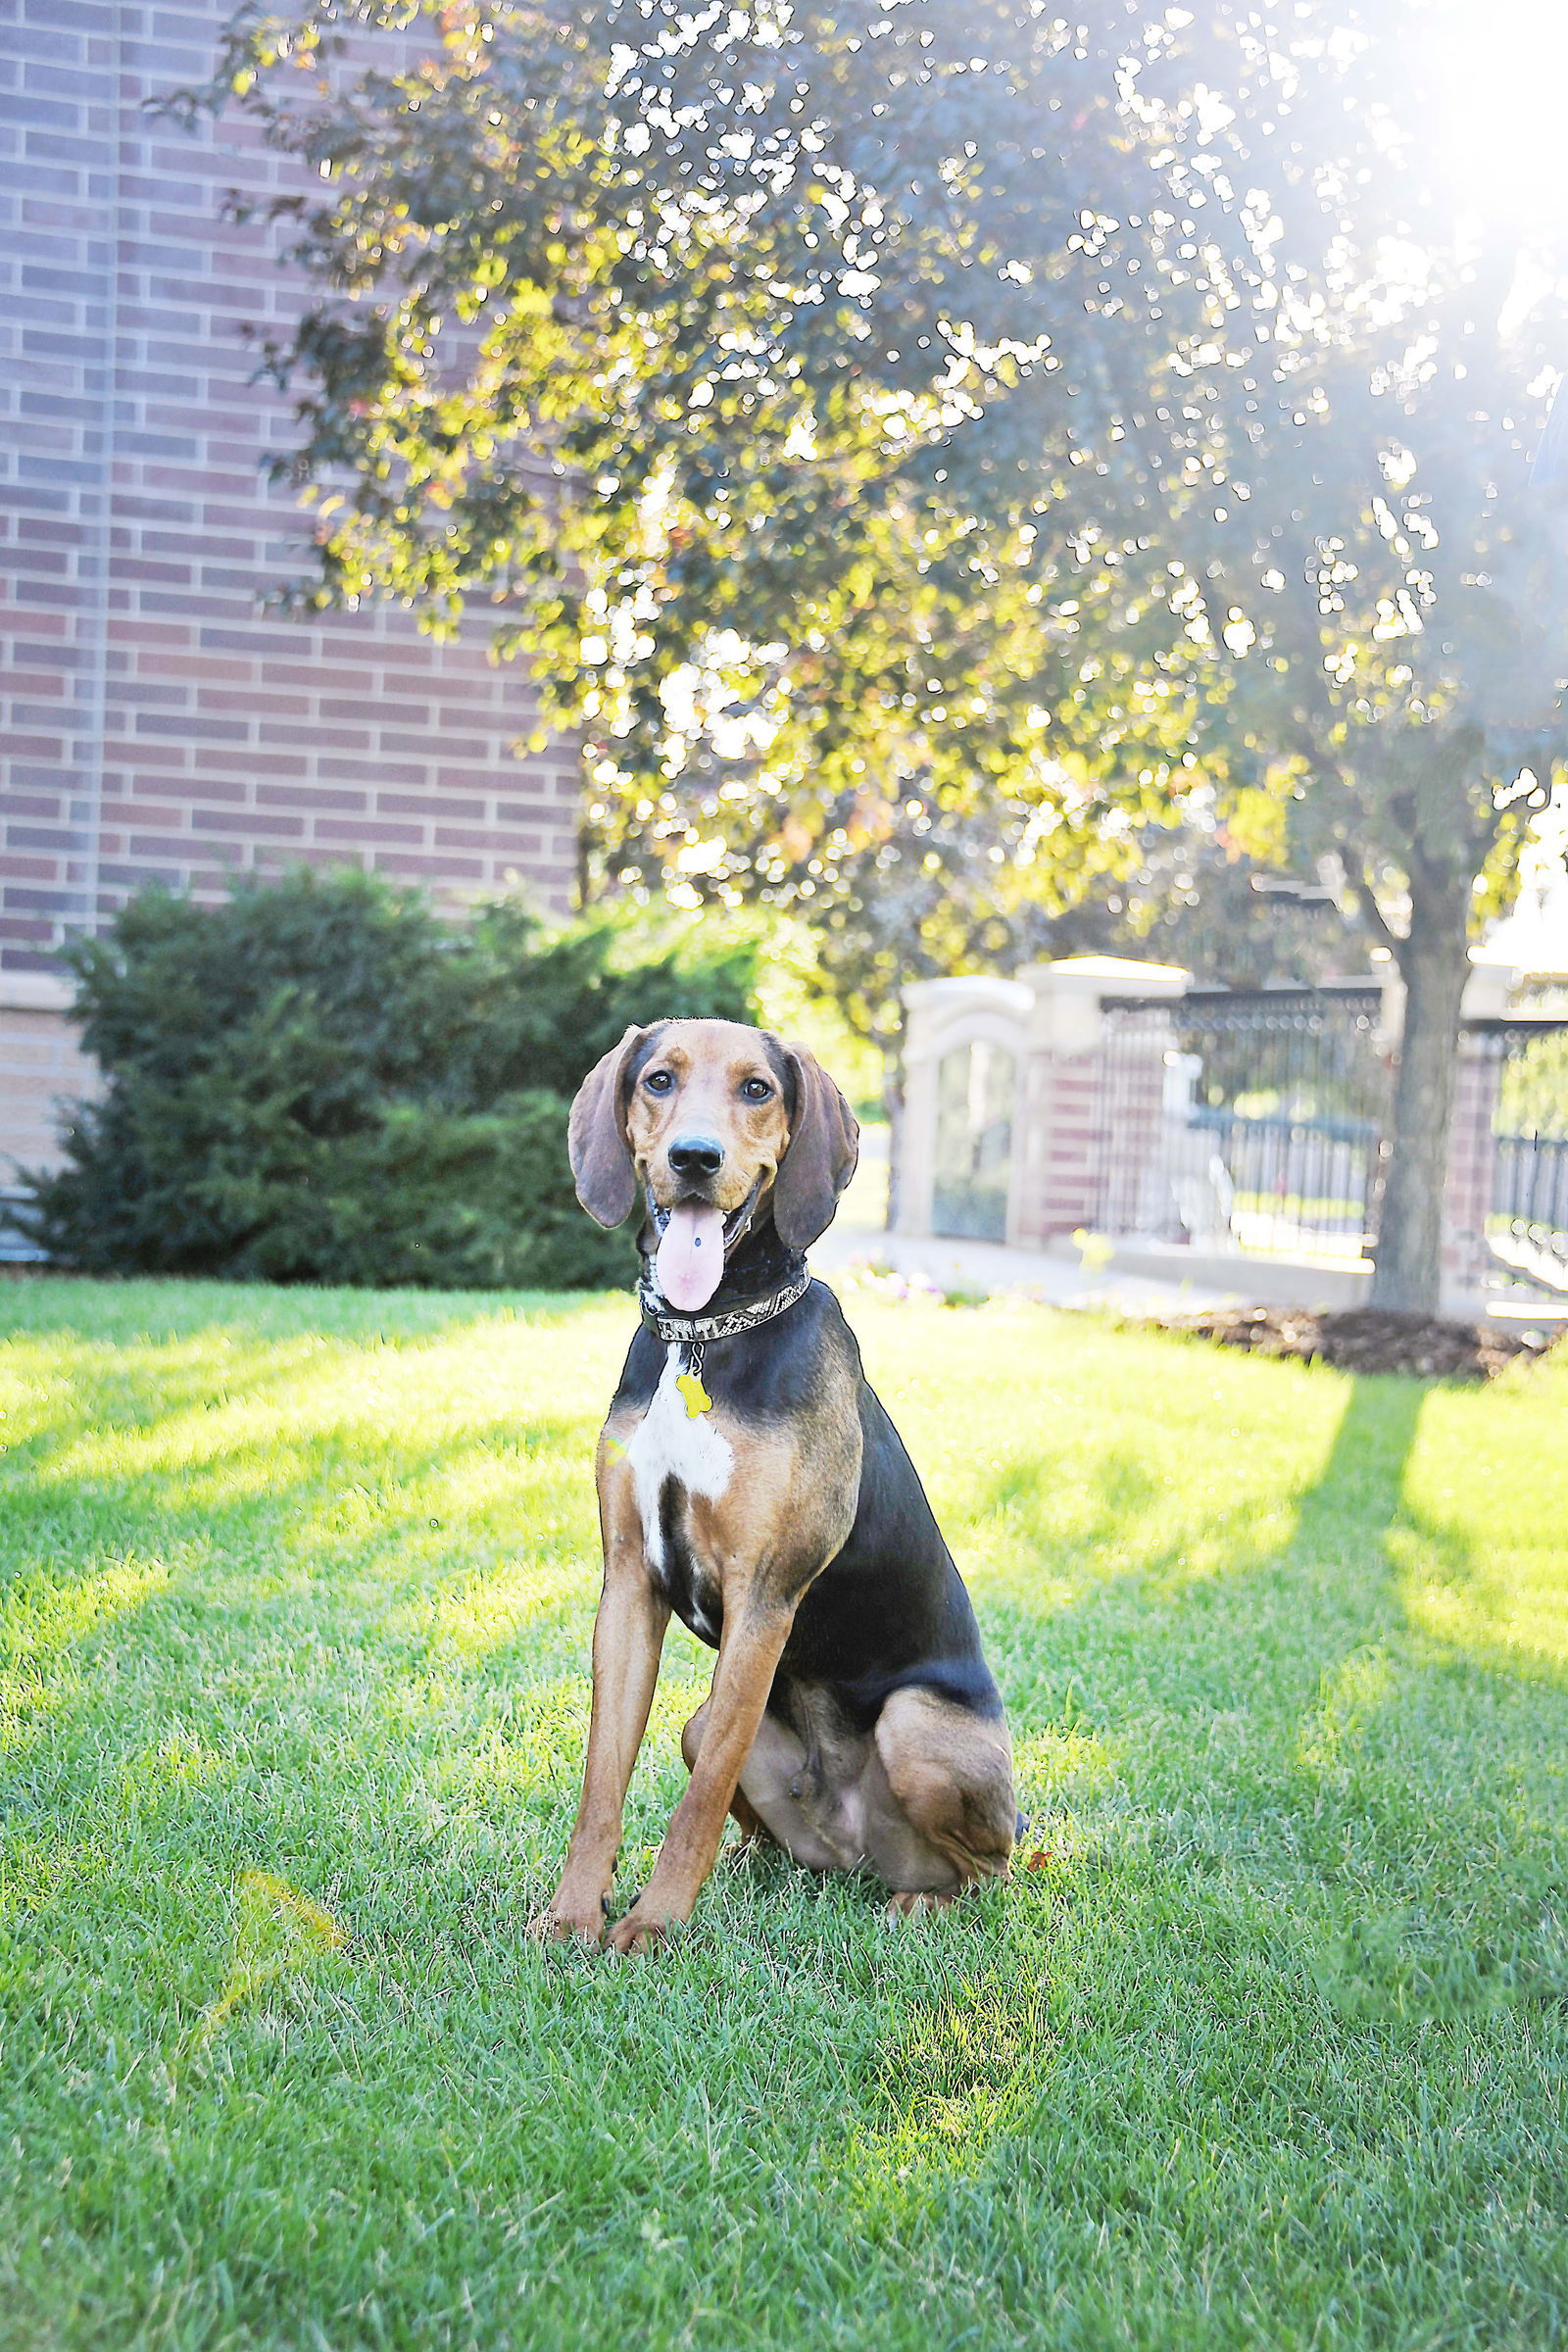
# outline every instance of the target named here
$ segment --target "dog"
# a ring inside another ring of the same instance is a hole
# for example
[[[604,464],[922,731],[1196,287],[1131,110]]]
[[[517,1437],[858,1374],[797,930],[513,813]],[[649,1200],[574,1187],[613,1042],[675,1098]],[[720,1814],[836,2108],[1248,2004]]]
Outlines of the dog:
[[[858,1130],[844,1097],[808,1052],[730,1021],[672,1019],[630,1029],[588,1074],[571,1108],[567,1149],[580,1203],[602,1227],[620,1225],[644,1194],[642,1317],[597,1447],[604,1582],[593,1637],[591,1724],[581,1798],[560,1887],[533,1927],[540,1938],[645,1952],[690,1917],[732,1813],[747,1838],[771,1838],[809,1871],[866,1872],[886,1884],[895,1920],[944,1906],[976,1883],[1006,1876],[1017,1828],[1009,1734],[967,1593],[896,1429],[863,1375],[858,1345],[830,1289],[808,1275],[803,1252],[827,1229],[858,1159]],[[607,1929],[627,1788],[646,1727],[670,1611],[717,1654],[710,1695],[686,1725],[681,1745],[690,1776],[648,1883],[624,1916]]]

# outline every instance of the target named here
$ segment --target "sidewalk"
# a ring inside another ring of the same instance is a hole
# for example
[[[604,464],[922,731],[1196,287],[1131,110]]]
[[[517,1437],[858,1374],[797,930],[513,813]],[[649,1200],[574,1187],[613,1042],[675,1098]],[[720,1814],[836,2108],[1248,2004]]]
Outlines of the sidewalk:
[[[1174,1281],[1134,1270],[1086,1266],[1069,1258],[976,1240],[892,1235],[860,1214],[838,1220],[809,1252],[813,1270],[825,1276],[867,1262],[926,1281],[938,1291],[975,1295],[1009,1294],[1063,1307],[1102,1309],[1136,1316],[1158,1316],[1227,1306],[1335,1304],[1335,1293],[1321,1268],[1288,1267],[1265,1260],[1237,1266],[1237,1283],[1225,1287],[1212,1280],[1213,1258],[1206,1260],[1207,1281]],[[1444,1310],[1461,1321],[1478,1320],[1514,1328],[1526,1323],[1549,1329],[1568,1321],[1568,1300],[1510,1298],[1505,1295]]]
[[[860,1216],[840,1217],[808,1253],[814,1271],[826,1277],[865,1261],[928,1280],[937,1290],[969,1293],[1008,1293],[1064,1307],[1102,1308],[1133,1315],[1154,1315],[1241,1302],[1242,1294],[1132,1274],[1091,1269],[1061,1257],[976,1240],[897,1235]]]
[[[884,1227],[888,1189],[888,1137],[885,1127],[862,1130],[860,1164],[841,1202],[836,1221],[808,1253],[813,1270],[827,1277],[865,1261],[923,1279],[938,1290],[977,1294],[1011,1294],[1056,1305],[1152,1315],[1236,1302],[1237,1294],[1221,1288],[1202,1288],[1145,1274],[1085,1267],[1074,1259],[977,1240],[896,1235]]]

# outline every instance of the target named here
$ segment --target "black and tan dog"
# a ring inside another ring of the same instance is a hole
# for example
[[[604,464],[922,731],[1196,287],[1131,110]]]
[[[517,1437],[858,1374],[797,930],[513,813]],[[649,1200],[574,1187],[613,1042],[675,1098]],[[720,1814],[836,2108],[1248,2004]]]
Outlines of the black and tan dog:
[[[858,1347],[829,1289],[807,1274],[803,1252],[826,1228],[857,1160],[858,1128],[841,1095],[810,1055],[760,1031],[720,1021],[670,1021],[629,1031],[584,1081],[571,1112],[570,1155],[580,1200],[603,1226],[619,1224],[645,1193],[643,1315],[601,1439],[597,1468],[606,1572],[594,1636],[592,1716],[583,1791],[562,1883],[536,1933],[602,1941],[630,1774],[645,1731],[670,1609],[718,1654],[710,1696],[686,1726],[682,1745],[691,1776],[646,1887],[608,1937],[617,1952],[642,1950],[690,1914],[715,1859],[727,1811],[812,1870],[870,1871],[890,1886],[895,1917],[945,1903],[977,1880],[1005,1874],[1016,1831],[1009,1737],[967,1594],[896,1430],[863,1377]]]

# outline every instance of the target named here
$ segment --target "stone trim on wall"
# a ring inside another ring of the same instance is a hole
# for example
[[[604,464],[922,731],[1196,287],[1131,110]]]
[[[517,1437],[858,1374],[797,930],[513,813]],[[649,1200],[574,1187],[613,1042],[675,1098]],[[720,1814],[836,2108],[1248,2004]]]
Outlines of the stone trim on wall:
[[[71,1102],[93,1097],[102,1086],[98,1065],[81,1049],[77,1032],[66,1012],[71,1000],[68,984],[54,974],[0,972],[0,1192],[14,1182],[18,1166],[46,1169],[58,1163],[60,1115]]]

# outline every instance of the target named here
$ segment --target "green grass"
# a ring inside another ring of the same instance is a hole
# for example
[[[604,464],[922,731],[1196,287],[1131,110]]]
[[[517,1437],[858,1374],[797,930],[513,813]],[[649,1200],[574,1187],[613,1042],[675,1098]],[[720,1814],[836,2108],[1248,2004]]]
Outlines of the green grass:
[[[869,1887],[809,1882],[778,1859],[723,1862],[688,1935],[652,1966],[540,1953],[522,1935],[564,1850],[584,1736],[595,1562],[589,1445],[629,1329],[627,1304],[33,1282],[0,1290],[5,1820],[0,1906],[0,2343],[124,2347],[905,2347],[1506,2348],[1568,2342],[1568,1815],[1567,1365],[1544,1365],[1480,1393],[1340,1376],[1040,1311],[857,1304],[854,1318],[976,1594],[1018,1740],[1031,1867],[917,1934],[889,1934]],[[633,1799],[621,1885],[636,1886],[682,1782],[675,1731],[704,1689],[706,1655],[676,1635]]]

